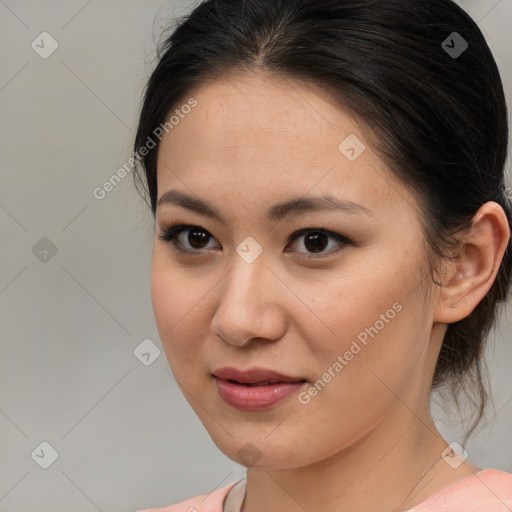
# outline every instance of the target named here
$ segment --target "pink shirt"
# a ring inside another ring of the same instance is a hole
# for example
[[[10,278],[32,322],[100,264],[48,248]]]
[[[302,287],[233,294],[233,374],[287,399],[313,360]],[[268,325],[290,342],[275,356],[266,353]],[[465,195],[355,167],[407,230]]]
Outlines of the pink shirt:
[[[407,512],[512,512],[512,473],[490,469],[485,469],[438,492]],[[139,512],[239,512],[245,491],[246,478],[228,484],[206,495],[200,495],[164,508],[147,509]],[[230,489],[234,489],[227,501],[226,498]]]

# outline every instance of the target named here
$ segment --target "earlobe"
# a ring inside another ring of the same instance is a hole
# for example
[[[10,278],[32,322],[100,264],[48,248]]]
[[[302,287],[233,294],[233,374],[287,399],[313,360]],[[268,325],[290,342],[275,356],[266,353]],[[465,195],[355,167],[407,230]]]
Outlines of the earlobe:
[[[506,215],[501,206],[494,202],[488,202],[482,205],[474,217],[471,229],[465,234],[461,236],[461,248],[455,261],[447,264],[445,275],[452,276],[442,283],[439,292],[433,318],[434,322],[447,323],[454,323],[470,315],[485,296],[494,282],[510,238],[510,232]]]

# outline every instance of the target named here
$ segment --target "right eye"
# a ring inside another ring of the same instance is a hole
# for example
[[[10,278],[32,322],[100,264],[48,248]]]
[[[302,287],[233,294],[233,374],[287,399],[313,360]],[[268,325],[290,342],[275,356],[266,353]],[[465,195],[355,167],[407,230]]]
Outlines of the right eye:
[[[203,244],[213,237],[207,230],[198,226],[178,224],[165,229],[158,235],[161,240],[171,242],[175,249],[183,253],[193,253],[204,252],[199,249],[208,249],[208,247],[204,247]],[[184,233],[188,233],[188,236],[180,236]],[[187,247],[188,244],[191,248]]]

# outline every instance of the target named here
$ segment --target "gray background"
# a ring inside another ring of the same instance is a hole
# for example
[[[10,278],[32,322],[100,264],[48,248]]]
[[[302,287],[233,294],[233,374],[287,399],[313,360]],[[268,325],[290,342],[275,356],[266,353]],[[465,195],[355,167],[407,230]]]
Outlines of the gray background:
[[[130,511],[169,504],[212,490],[244,476],[246,470],[223,455],[215,446],[177,387],[162,351],[158,358],[152,348],[148,367],[135,357],[134,350],[146,338],[162,349],[153,317],[149,292],[152,216],[133,188],[131,173],[102,200],[94,199],[92,189],[101,186],[128,160],[143,84],[153,66],[155,43],[170,18],[188,12],[195,3],[157,0],[109,0],[37,1],[0,0],[0,155],[0,327],[1,331],[0,386],[0,511]],[[466,445],[473,464],[512,471],[512,389],[509,370],[512,360],[510,305],[506,305],[499,325],[491,334],[488,355],[495,409],[489,411],[482,430]],[[480,25],[499,64],[510,104],[512,89],[511,31],[512,0],[475,0],[460,2]],[[30,45],[45,30],[59,43],[56,52],[43,60]],[[436,407],[440,427],[449,442],[461,439],[456,417],[449,419]],[[57,459],[45,470],[38,464],[51,455],[40,443],[47,441],[58,453]]]

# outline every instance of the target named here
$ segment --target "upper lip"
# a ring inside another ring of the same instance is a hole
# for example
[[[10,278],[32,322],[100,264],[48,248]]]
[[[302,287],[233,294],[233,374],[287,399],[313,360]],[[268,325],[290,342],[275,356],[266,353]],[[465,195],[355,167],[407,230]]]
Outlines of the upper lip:
[[[269,381],[270,382],[296,382],[305,381],[306,379],[299,377],[294,377],[285,375],[279,372],[264,368],[255,367],[244,370],[240,370],[233,367],[222,367],[212,372],[213,375],[218,378],[224,380],[234,380],[241,383],[257,383]]]

